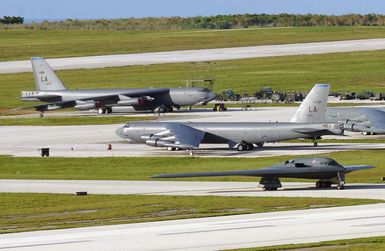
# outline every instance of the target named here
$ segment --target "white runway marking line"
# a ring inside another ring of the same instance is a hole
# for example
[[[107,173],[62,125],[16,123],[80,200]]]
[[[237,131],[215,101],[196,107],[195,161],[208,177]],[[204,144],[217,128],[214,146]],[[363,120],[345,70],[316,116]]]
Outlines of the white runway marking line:
[[[385,39],[381,38],[373,39],[348,40],[342,41],[318,42],[287,44],[239,47],[191,50],[156,52],[129,54],[78,57],[60,58],[47,59],[48,63],[56,70],[67,69],[94,68],[115,67],[133,65],[142,65],[172,63],[191,62],[222,60],[228,60],[252,58],[280,56],[333,53],[340,52],[382,50],[385,49]],[[0,62],[0,74],[24,72],[32,72],[31,64],[29,60],[22,61],[12,61]]]

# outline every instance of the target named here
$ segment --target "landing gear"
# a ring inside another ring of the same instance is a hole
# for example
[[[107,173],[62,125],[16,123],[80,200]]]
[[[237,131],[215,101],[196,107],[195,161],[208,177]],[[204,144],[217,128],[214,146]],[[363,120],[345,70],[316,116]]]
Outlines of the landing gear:
[[[105,113],[105,108],[99,108],[98,111],[99,114],[101,114]]]
[[[261,187],[266,191],[275,191],[279,188],[283,186],[282,185],[279,179],[280,178],[263,178],[265,177],[261,178],[259,185]]]
[[[242,141],[242,142],[238,144],[237,149],[239,151],[250,151],[254,149],[254,145],[253,144]]]
[[[173,112],[173,107],[171,106],[165,106],[163,105],[159,107],[158,110],[160,113],[164,113]]]
[[[343,190],[344,189],[344,185],[343,184],[339,184],[338,186],[337,184],[337,189],[339,190]]]
[[[313,139],[313,146],[316,147],[318,146],[318,144],[317,140],[321,138],[322,137],[316,137],[314,138]]]
[[[44,117],[44,112],[43,111],[39,114],[40,118],[42,118]]]
[[[264,143],[257,143],[256,145],[260,148],[262,148],[264,145]]]
[[[321,180],[316,182],[316,187],[319,188],[330,188],[332,184],[330,181],[323,181]]]
[[[102,107],[98,109],[98,113],[100,114],[104,114],[105,112],[105,114],[110,113],[112,113],[112,108],[110,107]]]
[[[264,187],[264,190],[267,191],[277,191],[278,189],[278,187]]]

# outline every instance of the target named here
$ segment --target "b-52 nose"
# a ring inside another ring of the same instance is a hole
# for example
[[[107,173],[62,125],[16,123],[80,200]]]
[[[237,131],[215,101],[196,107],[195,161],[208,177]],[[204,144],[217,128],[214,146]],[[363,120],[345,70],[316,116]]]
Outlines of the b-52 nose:
[[[125,136],[124,132],[124,128],[122,126],[120,129],[119,127],[116,131],[116,133],[119,137],[124,138]]]

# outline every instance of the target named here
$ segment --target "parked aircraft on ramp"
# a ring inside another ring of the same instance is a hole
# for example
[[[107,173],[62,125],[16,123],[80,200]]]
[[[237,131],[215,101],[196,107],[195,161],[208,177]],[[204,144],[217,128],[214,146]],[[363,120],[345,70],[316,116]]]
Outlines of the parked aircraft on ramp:
[[[261,148],[265,142],[274,142],[299,138],[312,138],[316,147],[315,140],[324,135],[328,135],[343,134],[343,129],[341,124],[329,124],[324,122],[329,89],[329,84],[316,84],[303,102],[290,122],[283,123],[279,122],[213,122],[199,123],[189,122],[185,123],[173,122],[131,122],[120,128],[115,132],[122,138],[156,147],[166,147],[170,150],[181,149],[197,149],[201,143],[221,143],[228,144],[230,148],[237,147],[238,151],[252,150],[255,144]]]
[[[363,165],[343,166],[334,160],[329,158],[297,158],[280,163],[267,168],[252,170],[238,170],[234,171],[212,172],[183,173],[177,174],[163,174],[154,176],[151,178],[178,178],[201,177],[224,176],[249,176],[262,177],[259,185],[266,190],[276,190],[282,186],[279,178],[293,178],[320,179],[316,183],[316,188],[326,188],[331,187],[332,184],[337,184],[337,189],[343,189],[345,182],[345,174],[353,171],[371,168],[374,166]]]
[[[348,131],[361,132],[365,135],[370,134],[385,134],[385,111],[380,109],[369,107],[347,107],[345,108],[329,108],[326,113],[326,121],[332,123],[344,123],[344,129]]]
[[[35,81],[36,91],[21,91],[21,100],[26,101],[41,101],[47,103],[38,105],[32,107],[41,112],[71,107],[82,110],[98,109],[98,113],[111,113],[114,106],[131,106],[136,110],[142,111],[159,109],[162,112],[171,112],[175,108],[179,109],[181,106],[204,105],[216,97],[215,93],[211,92],[208,88],[189,87],[181,88],[148,88],[106,89],[96,89],[68,90],[43,58],[33,58],[31,59]]]

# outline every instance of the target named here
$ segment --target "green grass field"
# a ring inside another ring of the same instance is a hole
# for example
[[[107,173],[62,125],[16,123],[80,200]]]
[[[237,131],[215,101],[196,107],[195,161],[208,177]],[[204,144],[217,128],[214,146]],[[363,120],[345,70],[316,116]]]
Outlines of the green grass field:
[[[130,53],[157,51],[192,49],[248,46],[257,45],[325,41],[370,38],[385,38],[385,27],[307,27],[285,28],[261,28],[218,30],[146,31],[91,31],[83,30],[79,31],[49,30],[6,30],[0,31],[0,61],[26,59],[34,56],[51,57],[61,57],[95,55]]]
[[[213,73],[216,78],[215,91],[231,88],[240,93],[251,93],[263,86],[270,86],[276,90],[294,90],[309,91],[315,83],[330,83],[333,91],[342,91],[346,90],[357,91],[368,89],[379,92],[385,92],[385,51],[373,51],[369,52],[338,53],[332,54],[260,58],[225,61],[217,61],[213,67]],[[185,79],[190,79],[196,72],[192,63],[179,63],[177,64],[168,64],[141,66],[134,66],[98,69],[89,69],[58,71],[59,75],[69,89],[98,88],[107,88],[114,87],[118,88],[143,87],[170,87],[185,86]],[[19,74],[0,74],[0,92],[2,96],[0,103],[0,108],[11,108],[28,106],[29,103],[19,101],[20,90],[34,90],[34,81],[31,73],[21,73]],[[203,73],[198,70],[198,75]]]
[[[42,118],[38,117],[34,118],[0,118],[0,126],[47,126],[58,125],[62,126],[73,125],[90,125],[113,124],[124,124],[130,121],[136,121],[151,120],[157,117],[147,116],[134,117],[130,116],[81,116],[79,117],[46,117]]]
[[[96,195],[80,196],[56,194],[8,193],[0,193],[0,233],[7,233],[25,231],[54,229],[76,227],[95,226],[176,219],[255,213],[262,212],[281,211],[325,207],[345,206],[376,203],[383,202],[379,200],[312,198],[240,197],[200,196],[155,196],[133,195]]]
[[[141,158],[112,157],[104,158],[60,158],[16,157],[0,156],[0,177],[4,179],[77,179],[100,180],[150,180],[150,176],[163,173],[172,173],[231,170],[254,169],[270,166],[278,162],[293,158],[292,156],[269,157],[263,158],[201,158],[191,157],[179,158],[175,157]],[[364,150],[362,151],[349,151],[321,155],[336,159],[341,165],[362,164],[374,165],[376,168],[351,173],[347,175],[347,183],[361,182],[378,183],[382,182],[381,179],[385,174],[385,167],[383,159],[385,150]],[[207,178],[193,178],[184,180],[204,180],[227,181],[243,181],[258,182],[259,178],[253,177],[209,177]],[[290,179],[291,182],[297,179]]]
[[[301,244],[285,245],[274,246],[254,248],[236,249],[232,251],[278,251],[278,250],[282,251],[287,250],[315,251],[366,251],[381,250],[385,250],[385,236],[381,237],[377,237],[363,238],[351,239],[332,241],[328,241],[316,243]]]

